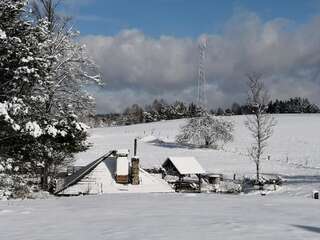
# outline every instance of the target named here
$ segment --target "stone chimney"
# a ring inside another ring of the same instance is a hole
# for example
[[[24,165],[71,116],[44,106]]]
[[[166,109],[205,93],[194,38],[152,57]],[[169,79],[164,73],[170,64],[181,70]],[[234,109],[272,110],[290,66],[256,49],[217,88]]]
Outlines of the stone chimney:
[[[140,184],[139,175],[139,158],[135,156],[131,159],[131,181],[133,185],[138,185]]]

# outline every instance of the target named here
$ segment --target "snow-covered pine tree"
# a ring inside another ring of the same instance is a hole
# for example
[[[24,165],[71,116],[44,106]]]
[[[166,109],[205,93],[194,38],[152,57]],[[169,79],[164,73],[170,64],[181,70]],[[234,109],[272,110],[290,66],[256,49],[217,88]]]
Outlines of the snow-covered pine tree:
[[[45,18],[48,22],[47,27],[49,41],[48,42],[47,48],[50,53],[50,63],[48,70],[50,74],[50,78],[45,85],[41,85],[40,92],[46,92],[48,99],[46,100],[47,108],[47,112],[60,112],[61,108],[66,106],[84,120],[87,115],[95,114],[95,103],[94,99],[86,90],[87,86],[94,84],[101,85],[101,78],[96,65],[87,53],[84,45],[80,44],[78,40],[79,32],[73,30],[69,23],[70,17],[60,16],[57,10],[59,6],[64,1],[52,0],[36,0],[32,2],[32,8],[33,14],[37,21],[43,21]]]
[[[76,113],[82,113],[92,102],[89,96],[83,93],[85,84],[91,81],[95,82],[99,80],[93,73],[94,65],[85,55],[82,46],[76,43],[73,37],[75,36],[72,31],[53,33],[50,29],[48,21],[42,19],[36,22],[27,21],[32,18],[26,10],[26,2],[21,0],[14,1],[8,0],[1,0],[0,5],[0,90],[0,163],[3,171],[7,174],[14,174],[38,176],[42,179],[42,187],[47,190],[49,177],[53,175],[56,169],[70,161],[75,153],[86,149],[86,126],[82,124]]]
[[[0,160],[4,168],[6,168],[6,159],[11,158],[15,159],[15,164],[26,163],[29,161],[18,161],[22,158],[21,153],[22,149],[19,150],[14,147],[21,144],[24,145],[23,141],[27,140],[22,137],[26,132],[25,126],[29,118],[32,114],[32,110],[30,107],[36,100],[31,98],[31,93],[35,85],[39,84],[46,76],[42,70],[46,68],[47,64],[46,59],[42,58],[42,47],[46,37],[46,33],[41,25],[34,26],[29,22],[22,19],[26,2],[24,1],[16,1],[4,0],[0,2],[0,31],[2,32],[0,42],[0,117],[0,155]]]
[[[208,147],[217,148],[221,145],[233,140],[233,134],[232,136],[233,129],[233,125],[232,123],[221,118],[210,115],[206,112],[203,116],[189,119],[186,125],[181,127],[180,132],[176,137],[176,141],[179,143],[197,145],[195,146],[210,148]]]
[[[62,1],[49,0],[33,1],[33,12],[37,22],[47,21],[47,25],[48,39],[46,48],[48,55],[49,64],[47,69],[48,77],[44,83],[36,86],[35,93],[44,97],[44,105],[40,110],[42,115],[46,117],[52,131],[51,137],[56,138],[60,135],[54,132],[66,131],[67,140],[68,146],[62,147],[55,141],[44,142],[44,145],[51,145],[52,150],[58,147],[50,156],[46,156],[43,166],[42,186],[46,188],[49,173],[55,174],[55,170],[62,165],[71,157],[73,152],[84,150],[86,147],[83,141],[86,139],[85,126],[81,122],[86,120],[88,116],[95,113],[95,105],[94,98],[87,93],[86,87],[91,84],[101,84],[101,79],[95,64],[86,52],[85,46],[81,45],[77,40],[79,33],[73,30],[72,26],[68,24],[68,18],[60,16],[57,11],[58,6]],[[69,126],[68,131],[64,127]]]
[[[32,105],[37,105],[37,100],[31,98],[34,86],[40,83],[46,76],[42,70],[45,69],[48,63],[42,56],[42,47],[46,37],[46,32],[42,25],[35,26],[23,19],[25,12],[26,1],[21,1],[2,0],[0,3],[0,89],[0,171],[7,176],[14,180],[23,179],[15,176],[23,174],[34,172],[34,163],[29,156],[32,149],[27,148],[32,145],[34,141],[34,137],[29,134],[30,127],[30,123],[34,123]],[[20,185],[14,181],[14,186]],[[35,134],[36,129],[33,129]]]

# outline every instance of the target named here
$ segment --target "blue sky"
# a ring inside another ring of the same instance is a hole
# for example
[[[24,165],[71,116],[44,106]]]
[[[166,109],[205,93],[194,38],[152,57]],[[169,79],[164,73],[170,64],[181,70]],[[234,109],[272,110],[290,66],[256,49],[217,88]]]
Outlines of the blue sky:
[[[75,24],[82,34],[111,35],[117,34],[121,29],[138,29],[151,36],[168,35],[178,37],[196,37],[203,33],[219,33],[223,28],[226,21],[233,16],[235,11],[244,10],[254,12],[264,21],[277,18],[283,18],[294,21],[296,23],[304,23],[317,14],[320,8],[320,1],[316,0],[77,0],[69,0],[73,4],[69,8],[70,12],[75,16]]]
[[[105,84],[104,88],[94,90],[98,112],[121,111],[135,102],[142,105],[150,103],[156,98],[162,98],[170,102],[180,100],[188,102],[195,101],[195,92],[199,61],[198,41],[201,34],[206,34],[208,38],[206,65],[208,108],[227,107],[234,102],[244,103],[246,99],[246,73],[253,71],[262,73],[272,98],[285,99],[292,97],[305,97],[320,105],[320,0],[65,0],[69,3],[63,11],[74,16],[75,27],[81,31],[81,41],[85,43],[91,56],[99,66]]]

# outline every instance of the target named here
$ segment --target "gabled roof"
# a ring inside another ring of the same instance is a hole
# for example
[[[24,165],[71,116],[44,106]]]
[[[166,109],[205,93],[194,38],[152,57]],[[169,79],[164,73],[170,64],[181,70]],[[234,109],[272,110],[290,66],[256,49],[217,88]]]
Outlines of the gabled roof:
[[[92,170],[104,160],[112,155],[116,154],[116,152],[117,151],[113,150],[102,156],[101,157],[82,168],[78,171],[71,175],[66,178],[64,183],[62,187],[61,188],[56,190],[55,194],[57,194],[64,190],[70,186],[78,182],[79,181]]]
[[[167,161],[170,161],[175,167],[179,173],[179,174],[183,175],[190,174],[204,174],[205,172],[205,171],[197,160],[193,157],[168,157],[166,161],[164,162],[162,166],[166,165]]]

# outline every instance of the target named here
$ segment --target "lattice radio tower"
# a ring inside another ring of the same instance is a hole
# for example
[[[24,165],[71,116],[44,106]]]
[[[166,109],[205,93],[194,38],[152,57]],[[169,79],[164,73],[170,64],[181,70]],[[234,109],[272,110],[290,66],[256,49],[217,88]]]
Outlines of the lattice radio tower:
[[[206,82],[205,63],[206,55],[207,41],[208,43],[207,37],[202,37],[199,42],[199,53],[200,53],[199,57],[198,76],[197,85],[196,90],[197,88],[197,106],[201,108],[203,112],[207,112],[207,106],[206,87]]]

